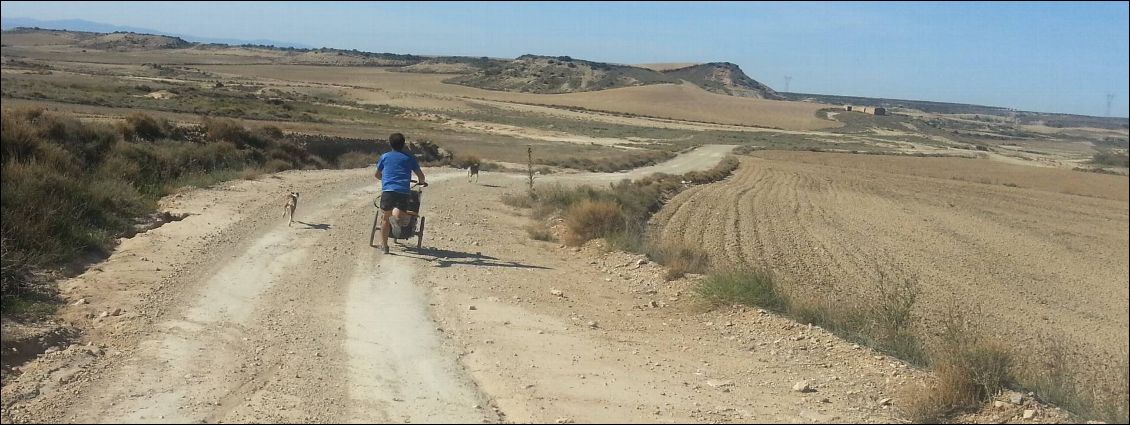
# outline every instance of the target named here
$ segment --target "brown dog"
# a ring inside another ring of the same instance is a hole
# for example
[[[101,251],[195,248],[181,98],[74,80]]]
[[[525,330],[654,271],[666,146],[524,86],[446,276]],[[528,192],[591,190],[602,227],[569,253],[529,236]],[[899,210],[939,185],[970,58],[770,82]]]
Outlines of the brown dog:
[[[288,228],[294,222],[293,217],[295,210],[297,206],[299,194],[298,192],[292,192],[287,196],[287,200],[284,206],[284,215],[289,216]]]

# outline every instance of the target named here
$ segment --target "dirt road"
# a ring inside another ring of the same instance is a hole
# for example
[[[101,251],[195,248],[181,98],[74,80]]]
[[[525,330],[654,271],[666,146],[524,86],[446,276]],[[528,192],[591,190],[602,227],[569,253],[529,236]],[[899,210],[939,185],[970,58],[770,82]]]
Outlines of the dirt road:
[[[395,247],[388,257],[367,245],[376,187],[369,170],[289,172],[168,197],[163,208],[190,216],[124,241],[111,258],[61,286],[70,304],[61,313],[63,319],[86,332],[82,341],[29,363],[3,390],[3,422],[545,422],[890,421],[901,386],[921,382],[921,375],[896,361],[842,341],[823,331],[755,310],[736,309],[704,313],[687,297],[690,281],[663,282],[661,268],[634,255],[607,252],[594,246],[575,249],[529,239],[522,228],[528,219],[497,201],[503,193],[522,190],[523,180],[487,172],[479,183],[467,183],[460,171],[430,170],[424,212],[429,218],[424,251]],[[281,217],[283,194],[292,190],[302,193],[293,228]],[[664,169],[674,172],[710,164],[684,160]],[[813,391],[793,391],[804,380]]]
[[[701,171],[709,169],[720,162],[724,158],[737,146],[734,145],[704,145],[679,155],[665,162],[651,166],[634,169],[629,171],[610,173],[590,173],[586,172],[570,174],[554,174],[540,178],[544,181],[568,183],[603,183],[619,181],[625,179],[635,179],[654,173],[680,174],[692,171]]]
[[[107,263],[63,286],[95,305],[114,305],[125,313],[85,321],[82,312],[64,313],[77,322],[91,322],[91,340],[111,340],[111,356],[97,357],[98,372],[79,378],[91,390],[43,396],[52,407],[51,417],[66,421],[95,422],[338,421],[353,422],[493,420],[494,413],[475,408],[486,403],[473,384],[464,378],[455,359],[443,350],[443,340],[430,321],[422,291],[413,284],[413,267],[400,258],[385,257],[360,242],[368,232],[376,186],[367,170],[341,172],[294,173],[280,179],[303,194],[294,228],[279,219],[281,209],[257,198],[278,199],[275,193],[259,191],[260,182],[240,182],[228,188],[190,195],[188,203],[172,202],[171,210],[198,214],[141,236],[154,242],[126,244]],[[136,281],[135,300],[105,291],[99,283],[120,274],[176,269],[164,283]],[[449,172],[432,176],[437,183],[458,174]],[[203,262],[183,264],[189,259],[204,256]]]

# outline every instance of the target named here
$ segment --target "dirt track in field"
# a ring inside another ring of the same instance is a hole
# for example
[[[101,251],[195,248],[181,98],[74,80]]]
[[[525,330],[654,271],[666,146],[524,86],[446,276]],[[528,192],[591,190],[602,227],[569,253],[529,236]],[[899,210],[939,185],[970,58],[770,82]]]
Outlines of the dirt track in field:
[[[478,183],[463,181],[461,171],[430,169],[423,213],[429,218],[423,250],[397,245],[387,256],[368,243],[377,187],[369,169],[334,171],[292,171],[166,197],[161,208],[190,216],[123,241],[112,257],[60,285],[67,302],[59,317],[83,331],[83,339],[24,365],[3,387],[2,422],[290,423],[455,422],[626,422],[813,421],[890,422],[893,410],[879,401],[922,376],[894,360],[843,342],[826,332],[750,309],[700,313],[686,295],[691,281],[664,282],[662,268],[633,254],[611,253],[590,247],[576,250],[528,239],[524,213],[499,207],[501,194],[523,190],[523,179],[487,172]],[[710,149],[650,169],[675,173],[712,166],[720,157]],[[301,192],[293,227],[281,216],[283,193]],[[806,379],[818,394],[795,392],[792,385]]]

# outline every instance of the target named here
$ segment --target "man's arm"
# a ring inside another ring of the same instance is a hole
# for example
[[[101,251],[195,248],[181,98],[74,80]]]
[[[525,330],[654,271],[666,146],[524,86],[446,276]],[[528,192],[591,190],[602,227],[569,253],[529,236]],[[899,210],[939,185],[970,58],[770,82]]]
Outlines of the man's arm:
[[[417,180],[420,185],[426,185],[425,177],[421,169],[417,167],[414,171],[414,172],[418,178]]]

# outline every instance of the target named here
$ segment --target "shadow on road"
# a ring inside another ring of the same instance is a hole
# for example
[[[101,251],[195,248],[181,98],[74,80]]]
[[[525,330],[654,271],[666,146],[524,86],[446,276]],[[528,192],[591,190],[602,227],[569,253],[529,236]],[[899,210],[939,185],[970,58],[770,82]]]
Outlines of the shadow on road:
[[[304,225],[308,229],[325,230],[329,230],[332,226],[327,223],[319,223],[313,224],[295,220],[295,224],[296,223]]]
[[[436,267],[466,266],[544,269],[549,269],[548,267],[524,264],[512,261],[503,260],[476,252],[465,252],[426,247],[421,249],[409,248],[403,251],[393,250],[391,254],[418,259],[434,263]]]

